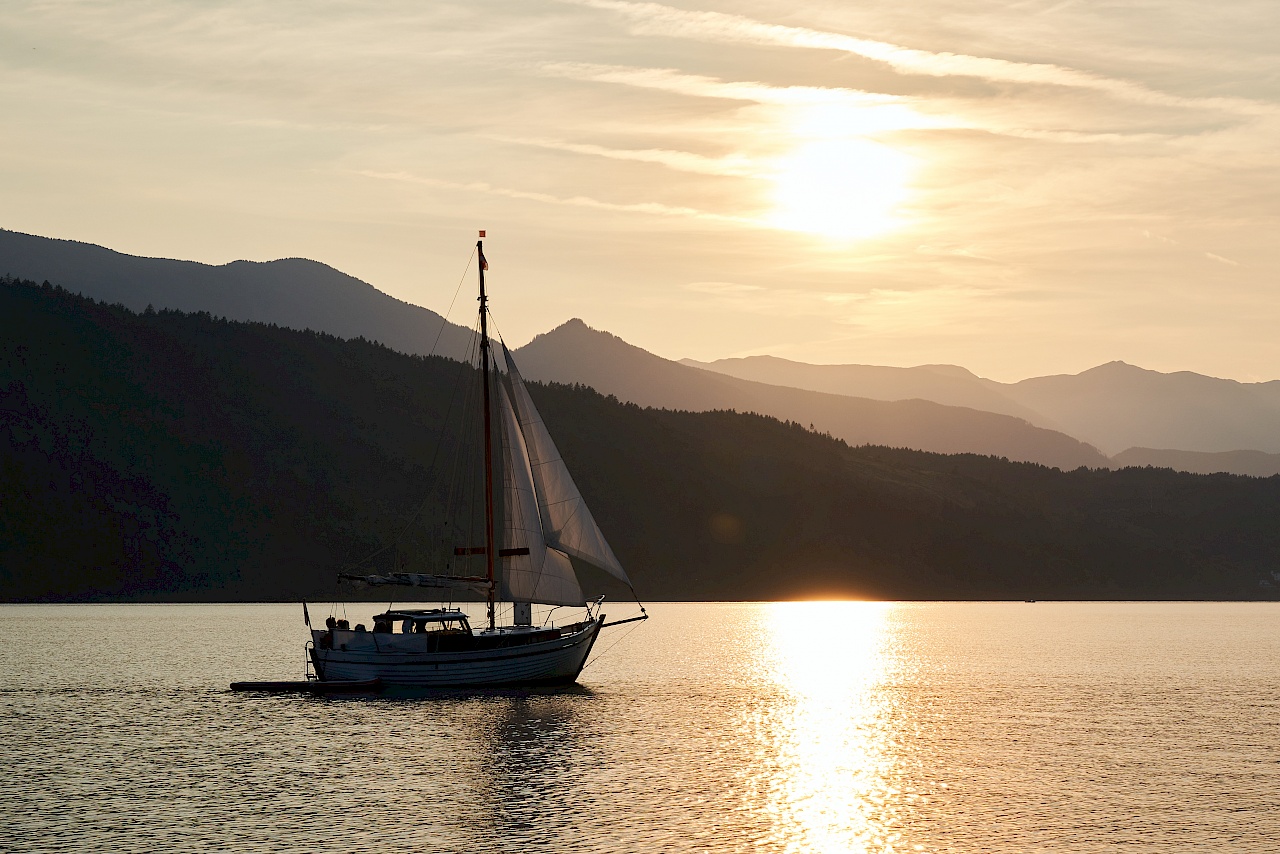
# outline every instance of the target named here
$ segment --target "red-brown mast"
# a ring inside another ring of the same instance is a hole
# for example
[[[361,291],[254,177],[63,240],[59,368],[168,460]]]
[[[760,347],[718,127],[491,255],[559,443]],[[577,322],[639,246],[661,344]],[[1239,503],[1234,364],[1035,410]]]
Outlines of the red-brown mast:
[[[496,548],[494,526],[492,444],[489,354],[490,344],[487,332],[487,296],[485,290],[485,271],[487,264],[483,254],[483,240],[479,239],[477,245],[479,280],[480,323],[481,338],[480,347],[483,387],[483,408],[485,500],[485,549],[488,586],[487,600],[489,630],[495,630],[495,564]],[[484,238],[485,232],[480,231],[480,237]]]

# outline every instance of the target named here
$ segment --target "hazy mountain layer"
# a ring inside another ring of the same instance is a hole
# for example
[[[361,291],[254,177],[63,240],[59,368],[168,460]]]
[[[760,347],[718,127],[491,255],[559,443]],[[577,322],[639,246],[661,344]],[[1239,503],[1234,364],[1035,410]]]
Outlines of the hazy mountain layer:
[[[446,322],[435,312],[398,300],[362,281],[323,264],[305,259],[286,259],[267,262],[236,261],[218,267],[194,262],[130,256],[91,244],[47,238],[0,230],[0,274],[37,281],[48,280],[85,296],[141,311],[148,305],[191,312],[203,310],[228,319],[272,323],[296,329],[312,329],[345,338],[365,337],[407,354],[428,354],[439,337],[435,354],[464,359],[472,336],[470,330]]]
[[[925,365],[908,368],[862,365],[818,365],[796,362],[771,356],[754,356],[703,362],[687,359],[681,360],[682,364],[748,380],[834,394],[888,401],[919,399],[1014,416],[1040,426],[1056,429],[1044,416],[1007,396],[999,384],[979,377],[962,367],[949,365]]]
[[[48,288],[1,284],[0,306],[0,597],[8,600],[333,598],[335,571],[348,561],[395,542],[397,534],[436,512],[435,443],[458,382],[474,372],[448,360],[409,357],[367,342],[170,312],[139,316]],[[1188,475],[1153,469],[1066,472],[991,458],[858,447],[762,416],[644,410],[579,387],[533,385],[531,389],[583,493],[642,595],[651,599],[755,599],[848,593],[898,598],[1273,598],[1280,555],[1280,480]]]
[[[643,406],[694,411],[725,409],[763,414],[808,425],[852,444],[872,444],[919,449],[943,453],[972,453],[1000,456],[1067,469],[1108,465],[1107,459],[1095,449],[1064,434],[1036,427],[1014,417],[919,400],[890,402],[823,393],[744,380],[669,361],[573,320],[518,349],[517,354],[526,375],[541,380],[583,384]]]
[[[1189,451],[1218,452],[1246,449],[1280,454],[1280,381],[1245,383],[1187,372],[1161,373],[1118,362],[1112,362],[1078,374],[1031,378],[1005,387],[1009,396],[1062,425],[1063,429],[1112,453],[1131,447],[1170,448]]]
[[[1142,448],[1131,448],[1112,457],[1114,466],[1148,466],[1204,474],[1227,473],[1264,477],[1280,474],[1280,454],[1270,454],[1258,451],[1231,451],[1214,453]]]
[[[1112,454],[1127,448],[1170,448],[1209,453],[1253,449],[1273,453],[1280,452],[1280,381],[1244,383],[1185,372],[1167,374],[1114,362],[1078,374],[1033,378],[1009,385],[978,377],[961,367],[941,365],[895,368],[857,365],[811,365],[766,356],[701,363],[686,359],[684,363],[747,379],[821,391],[886,400],[917,398],[1017,416],[1039,426],[1059,430]],[[1193,457],[1166,457],[1161,465],[1188,466],[1187,471],[1201,471],[1200,465],[1220,465],[1238,474],[1256,474],[1269,468],[1246,456],[1223,455],[1211,463]],[[1128,464],[1128,458],[1117,456],[1117,464]]]

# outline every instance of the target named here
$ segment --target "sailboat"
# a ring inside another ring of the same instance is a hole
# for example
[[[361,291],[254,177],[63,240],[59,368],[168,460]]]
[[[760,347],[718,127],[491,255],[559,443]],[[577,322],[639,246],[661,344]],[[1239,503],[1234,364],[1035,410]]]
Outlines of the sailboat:
[[[487,624],[473,628],[465,611],[451,605],[428,609],[390,607],[373,618],[373,632],[330,617],[324,629],[312,627],[308,653],[315,681],[437,687],[567,684],[577,680],[602,628],[648,619],[642,604],[639,615],[609,623],[603,611],[603,597],[588,603],[570,557],[595,567],[635,589],[585,503],[534,404],[509,350],[499,339],[500,355],[490,339],[483,232],[476,244],[479,275],[479,373],[482,384],[483,516],[483,544],[459,543],[452,549],[457,565],[483,557],[484,576],[396,571],[379,574],[340,573],[342,579],[369,585],[394,585],[467,591],[485,596]],[[533,605],[585,608],[580,617],[562,626],[533,620]],[[498,624],[499,603],[510,603],[510,624]]]

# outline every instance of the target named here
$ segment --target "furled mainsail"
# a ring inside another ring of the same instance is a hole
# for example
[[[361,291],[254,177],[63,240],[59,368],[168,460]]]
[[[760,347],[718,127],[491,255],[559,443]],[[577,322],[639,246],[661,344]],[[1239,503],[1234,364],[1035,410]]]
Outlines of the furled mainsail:
[[[528,552],[504,555],[499,558],[501,568],[499,598],[506,601],[559,605],[583,605],[584,597],[568,556],[546,544],[526,444],[507,390],[498,384],[498,406],[502,423],[503,479],[502,488],[505,511],[502,538],[504,552]]]
[[[515,404],[516,414],[527,449],[530,469],[536,492],[543,536],[548,545],[600,568],[629,585],[629,579],[598,526],[580,493],[531,399],[505,342],[503,348],[511,394]]]

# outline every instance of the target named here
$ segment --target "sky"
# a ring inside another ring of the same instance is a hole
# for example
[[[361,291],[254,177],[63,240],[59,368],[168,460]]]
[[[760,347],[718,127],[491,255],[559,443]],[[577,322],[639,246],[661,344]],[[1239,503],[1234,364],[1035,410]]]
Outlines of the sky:
[[[709,359],[764,354],[817,363],[958,364],[999,381],[1086,369],[1116,359],[1163,371],[1187,370],[1248,381],[1280,378],[1280,5],[1271,0],[1204,0],[832,2],[563,0],[179,2],[175,0],[8,0],[0,27],[0,228],[96,243],[131,254],[215,262],[305,257],[323,261],[402,299],[444,312],[457,292],[479,228],[486,229],[494,322],[510,344],[520,344],[574,316],[667,358]],[[469,325],[472,301],[460,298],[451,318]]]

